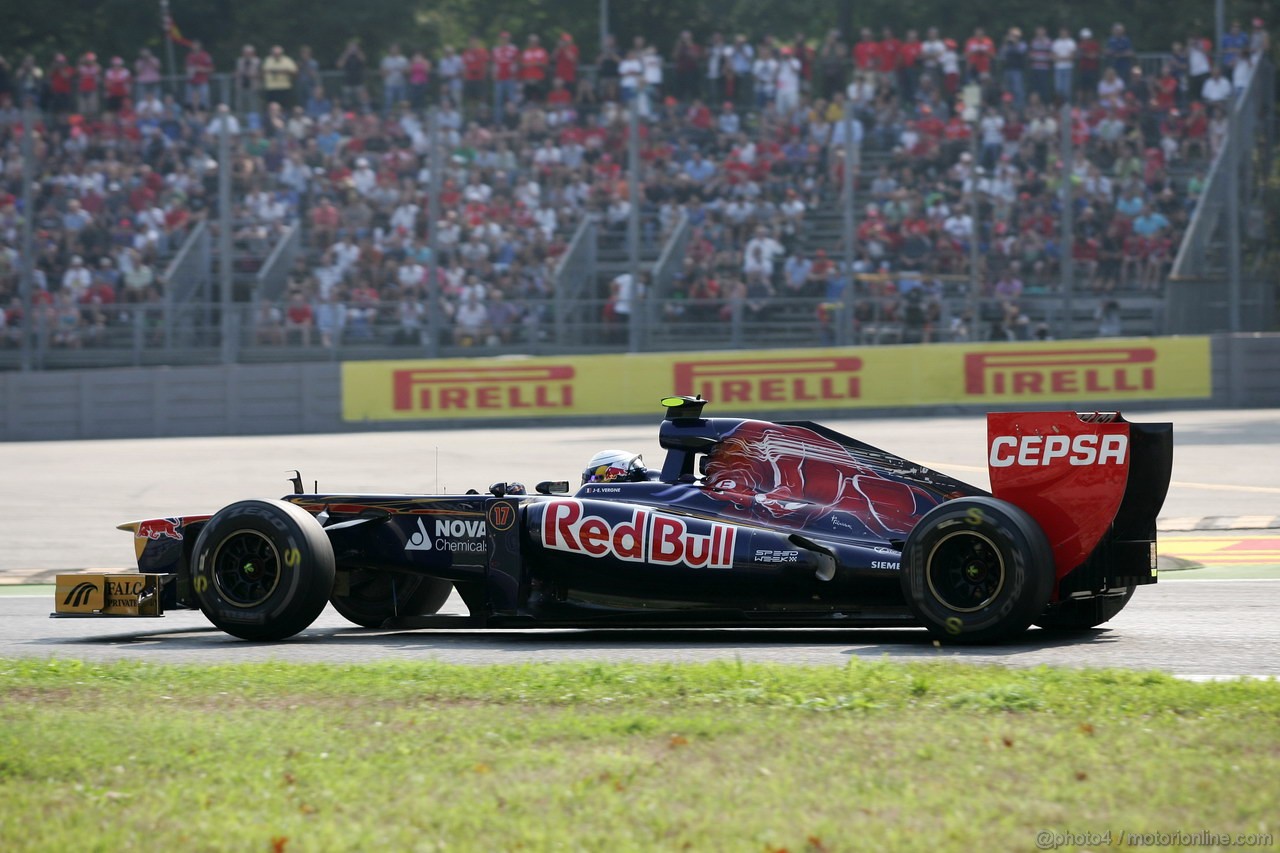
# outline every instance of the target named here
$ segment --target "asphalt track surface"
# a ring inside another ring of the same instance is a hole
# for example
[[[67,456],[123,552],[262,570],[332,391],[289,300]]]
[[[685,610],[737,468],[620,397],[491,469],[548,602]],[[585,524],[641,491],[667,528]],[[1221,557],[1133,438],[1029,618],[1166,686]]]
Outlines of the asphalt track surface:
[[[329,608],[309,630],[286,643],[247,643],[218,632],[197,612],[173,612],[160,619],[48,619],[52,596],[0,597],[0,658],[51,656],[103,661],[128,659],[153,663],[207,663],[283,661],[301,663],[352,663],[397,660],[425,660],[469,664],[584,661],[685,662],[735,659],[796,664],[846,664],[850,659],[955,660],[1022,667],[1048,665],[1158,669],[1183,677],[1201,679],[1246,675],[1280,677],[1280,580],[1176,580],[1140,589],[1128,607],[1107,626],[1069,638],[1033,629],[1017,643],[984,647],[935,646],[923,630],[722,630],[396,631],[361,629],[350,625]],[[446,607],[464,613],[456,596]]]
[[[313,627],[288,643],[254,644],[235,640],[211,628],[199,613],[174,612],[161,619],[48,619],[52,596],[0,596],[0,657],[47,656],[168,662],[288,661],[346,663],[401,659],[478,663],[574,660],[688,661],[734,659],[840,665],[851,658],[952,659],[1017,666],[1054,665],[1159,669],[1184,677],[1280,676],[1280,581],[1265,577],[1221,577],[1221,570],[1166,572],[1160,584],[1140,589],[1128,608],[1104,627],[1069,640],[1032,629],[1020,643],[984,648],[937,646],[920,630],[474,631],[374,631],[352,627],[329,609]],[[586,459],[598,449],[617,445],[643,452],[652,465],[661,460],[653,425],[541,429],[525,428],[309,436],[13,443],[0,445],[0,467],[7,485],[0,493],[0,579],[35,570],[127,567],[131,552],[128,536],[113,529],[122,520],[215,510],[237,499],[286,493],[285,471],[296,467],[326,490],[457,493],[501,480],[575,479]],[[1280,512],[1280,410],[1188,411],[1133,414],[1132,421],[1172,420],[1175,425],[1175,468],[1162,518],[1274,516]],[[978,416],[825,421],[838,430],[985,487],[985,422]],[[1239,560],[1213,561],[1215,552],[1254,547],[1275,556],[1279,532],[1219,549],[1210,536],[1196,539],[1200,562],[1228,565]],[[1254,556],[1244,564],[1280,563],[1280,557]],[[1176,552],[1179,539],[1169,538],[1161,552]],[[455,596],[444,611],[463,612]]]

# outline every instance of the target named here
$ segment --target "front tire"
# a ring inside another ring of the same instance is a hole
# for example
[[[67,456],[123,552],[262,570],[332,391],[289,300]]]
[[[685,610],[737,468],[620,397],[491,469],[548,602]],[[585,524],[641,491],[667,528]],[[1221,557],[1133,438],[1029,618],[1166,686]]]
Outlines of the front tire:
[[[1126,588],[1119,594],[1099,596],[1090,599],[1078,600],[1070,599],[1050,606],[1034,620],[1036,625],[1047,630],[1060,631],[1084,631],[1102,624],[1113,618],[1125,607],[1132,597],[1136,588],[1131,586]]]
[[[357,625],[368,628],[381,628],[388,620],[396,617],[429,615],[438,612],[454,589],[450,582],[434,578],[397,572],[356,569],[345,573],[345,592],[340,594],[335,590],[330,600],[335,610],[346,619]]]
[[[204,527],[195,544],[192,557],[192,586],[201,610],[217,628],[245,640],[274,641],[293,636],[313,623],[327,602],[334,583],[335,565],[332,547],[319,522],[307,512],[290,503],[274,500],[247,500],[231,504],[214,515]]]
[[[1052,592],[1054,577],[1053,553],[1043,532],[1027,512],[1009,503],[988,497],[967,497],[942,503],[924,516],[910,534],[904,547],[901,578],[904,597],[916,617],[935,637],[957,643],[987,643],[1009,639],[1021,633],[1044,611]]]

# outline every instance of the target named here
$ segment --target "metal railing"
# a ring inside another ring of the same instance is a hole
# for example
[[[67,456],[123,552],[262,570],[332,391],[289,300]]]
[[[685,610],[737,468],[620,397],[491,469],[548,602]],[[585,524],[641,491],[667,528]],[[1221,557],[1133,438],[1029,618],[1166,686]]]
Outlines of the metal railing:
[[[1228,127],[1224,143],[1213,159],[1202,193],[1174,260],[1170,275],[1172,331],[1184,332],[1260,330],[1274,323],[1273,286],[1258,276],[1244,277],[1245,230],[1249,212],[1259,204],[1272,154],[1274,110],[1274,65],[1264,56],[1254,70],[1248,85],[1228,106]]]
[[[300,222],[295,222],[289,226],[273,248],[257,274],[255,299],[275,301],[281,299],[291,271],[302,247],[302,227]]]
[[[554,291],[556,296],[554,308],[554,327],[557,339],[564,339],[570,322],[569,307],[582,297],[593,283],[597,266],[597,224],[593,216],[583,216],[566,250],[557,263],[554,274]]]
[[[253,108],[260,108],[264,102],[262,92],[245,92],[236,87],[233,72],[216,72],[210,76],[209,87],[211,100],[215,103],[226,103],[239,112],[246,112]],[[1148,79],[1154,79],[1171,56],[1167,51],[1142,51],[1135,54],[1135,64],[1141,68]],[[324,68],[319,74],[320,82],[329,97],[341,94],[343,87],[343,71]],[[374,72],[366,76],[365,86],[371,108],[379,108],[383,103],[382,83]],[[164,74],[161,79],[163,90],[180,98],[184,97],[186,89],[185,76],[181,74]],[[578,67],[578,76],[596,86],[598,82],[598,67],[591,63],[581,63]],[[705,100],[715,94],[709,87],[704,68],[700,68],[698,78],[705,90],[698,94]],[[672,59],[663,62],[666,79],[674,79],[677,65]],[[431,90],[436,94],[441,93],[439,79],[433,75]],[[854,69],[852,58],[847,58],[845,64],[846,72],[851,75]],[[963,55],[960,59],[960,69],[962,76],[968,71]],[[309,93],[297,91],[299,97],[305,98]],[[492,98],[486,93],[486,105]],[[994,72],[999,75],[998,62]]]
[[[659,319],[656,308],[660,300],[671,292],[673,281],[683,266],[687,248],[692,235],[692,228],[687,213],[681,209],[658,259],[654,264],[651,279],[651,296],[646,307],[646,325],[648,329],[656,329]]]
[[[667,241],[653,266],[653,296],[663,296],[671,290],[671,284],[685,262],[685,252],[689,246],[689,241],[694,231],[689,223],[689,215],[682,208],[667,238]]]
[[[510,300],[514,311],[474,328],[461,327],[450,314],[441,317],[438,347],[431,346],[424,300],[343,305],[315,302],[299,323],[287,311],[268,304],[236,303],[224,323],[221,303],[191,303],[191,333],[176,338],[168,333],[167,306],[162,300],[94,305],[55,303],[35,311],[33,328],[38,364],[45,368],[97,367],[219,363],[229,351],[235,363],[413,358],[470,356],[504,354],[553,355],[625,351],[631,349],[629,322],[611,311],[608,298]],[[1013,315],[1001,300],[987,298],[977,301],[978,315],[969,318],[970,300],[957,290],[948,290],[939,298],[925,301],[920,312],[908,310],[908,298],[859,292],[849,310],[829,296],[780,297],[743,294],[713,299],[686,298],[679,292],[643,300],[639,306],[646,317],[645,351],[794,347],[837,344],[843,337],[858,346],[974,340],[1034,339],[1042,330],[1069,324],[1078,338],[1097,335],[1100,306],[1113,297],[1093,296],[1074,301],[1071,318],[1061,317],[1062,301],[1053,295],[1020,298],[1021,313]],[[1149,336],[1160,326],[1162,305],[1158,297],[1118,297],[1122,333]],[[0,369],[17,368],[21,354],[17,338],[0,335]],[[846,317],[851,327],[839,328]]]
[[[1174,261],[1170,277],[1177,279],[1197,277],[1204,274],[1208,258],[1208,249],[1226,210],[1229,170],[1240,165],[1237,160],[1233,162],[1231,146],[1224,144],[1214,157],[1207,175],[1200,200],[1194,212]],[[1255,131],[1258,108],[1258,96],[1264,86],[1260,79],[1260,65],[1245,91],[1228,109],[1229,124],[1227,138],[1251,138]]]
[[[208,323],[208,317],[198,318],[193,312],[204,309],[195,307],[212,301],[212,243],[210,230],[206,221],[201,220],[192,230],[164,273],[164,315],[163,334],[166,347],[170,349],[185,338],[189,340],[194,327]]]

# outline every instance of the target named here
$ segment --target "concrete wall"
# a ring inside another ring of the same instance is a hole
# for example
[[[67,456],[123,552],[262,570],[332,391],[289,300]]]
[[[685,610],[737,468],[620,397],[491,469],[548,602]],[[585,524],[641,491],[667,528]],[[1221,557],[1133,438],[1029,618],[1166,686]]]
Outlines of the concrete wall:
[[[290,364],[280,365],[139,368],[37,372],[0,374],[0,440],[30,440],[278,433],[330,432],[347,429],[340,419],[340,371],[336,364]]]
[[[0,373],[0,440],[47,440],[205,435],[288,434],[348,431],[372,427],[342,422],[340,370],[338,364],[300,364],[170,367]],[[1210,400],[1168,401],[1125,406],[1126,410],[1165,408],[1171,404],[1220,407],[1280,407],[1280,334],[1215,336],[1212,342],[1213,396]],[[413,425],[376,425],[373,429],[405,429]],[[861,409],[860,414],[875,415],[875,410]],[[807,412],[806,417],[821,417],[821,413]],[[1080,401],[1079,408],[1088,408],[1088,401]],[[950,406],[945,412],[963,411]],[[1100,408],[1115,408],[1114,402]]]
[[[1280,407],[1280,334],[1258,334],[1229,336],[1214,336],[1212,341],[1214,398],[1227,407]]]

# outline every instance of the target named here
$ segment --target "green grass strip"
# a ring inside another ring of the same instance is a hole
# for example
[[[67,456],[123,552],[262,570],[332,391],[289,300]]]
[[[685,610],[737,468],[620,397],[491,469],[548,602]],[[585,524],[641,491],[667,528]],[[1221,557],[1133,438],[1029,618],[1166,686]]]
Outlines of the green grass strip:
[[[846,668],[720,663],[692,665],[562,664],[474,667],[437,664],[167,666],[0,659],[0,850],[703,850],[1035,850],[1039,832],[1062,838],[1061,848],[1110,846],[1122,849],[1145,833],[1260,835],[1275,849],[1277,760],[1280,756],[1280,683],[1252,681],[1189,683],[1156,673],[852,661]],[[1109,846],[1087,841],[1113,832]]]

